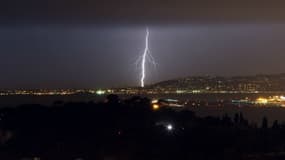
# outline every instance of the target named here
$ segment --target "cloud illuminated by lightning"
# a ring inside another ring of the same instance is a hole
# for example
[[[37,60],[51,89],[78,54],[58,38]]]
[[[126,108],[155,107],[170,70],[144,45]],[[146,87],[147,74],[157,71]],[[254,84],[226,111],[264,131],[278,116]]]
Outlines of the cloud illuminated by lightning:
[[[146,66],[147,62],[148,62],[154,65],[155,67],[156,65],[156,63],[153,57],[150,52],[149,47],[149,36],[150,34],[148,28],[146,28],[145,46],[145,48],[143,53],[139,58],[136,63],[140,63],[141,75],[140,82],[140,86],[143,87],[145,86],[146,68]]]

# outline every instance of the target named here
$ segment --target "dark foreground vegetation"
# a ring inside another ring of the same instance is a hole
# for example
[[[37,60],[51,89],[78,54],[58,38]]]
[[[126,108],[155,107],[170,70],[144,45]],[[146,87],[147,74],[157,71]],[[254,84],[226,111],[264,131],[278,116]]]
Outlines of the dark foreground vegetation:
[[[127,100],[121,100],[115,95],[108,95],[106,102],[72,103],[66,103],[56,102],[53,106],[29,105],[24,105],[14,108],[4,108],[0,110],[0,159],[7,160],[124,160],[165,160],[169,159],[174,160],[186,159],[197,160],[233,160],[243,159],[247,160],[262,159],[285,159],[285,126],[279,124],[276,120],[273,125],[268,126],[266,118],[263,119],[262,126],[249,125],[240,112],[232,118],[225,116],[221,118],[210,117],[202,118],[196,117],[193,112],[185,110],[175,111],[168,108],[161,108],[157,110],[153,110],[148,98],[134,97]]]

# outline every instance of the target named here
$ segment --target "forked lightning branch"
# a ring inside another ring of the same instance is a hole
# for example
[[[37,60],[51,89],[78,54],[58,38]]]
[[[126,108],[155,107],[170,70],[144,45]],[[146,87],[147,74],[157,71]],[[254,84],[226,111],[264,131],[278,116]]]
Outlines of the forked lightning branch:
[[[156,64],[156,63],[153,57],[150,52],[149,47],[149,37],[150,33],[148,28],[146,28],[145,44],[145,48],[143,54],[139,57],[138,62],[140,62],[140,69],[141,71],[140,76],[141,74],[140,81],[140,85],[141,87],[145,87],[145,80],[147,71],[146,68],[147,64],[150,63],[155,66]]]

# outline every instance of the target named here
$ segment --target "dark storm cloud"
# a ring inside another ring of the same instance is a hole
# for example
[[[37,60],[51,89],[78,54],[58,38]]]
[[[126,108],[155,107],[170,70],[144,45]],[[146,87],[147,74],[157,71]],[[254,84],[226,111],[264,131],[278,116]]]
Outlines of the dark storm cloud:
[[[285,20],[285,1],[278,0],[274,1],[268,0],[174,0],[172,1],[166,0],[92,0],[4,0],[0,6],[1,23],[79,23],[129,23],[134,24],[167,23],[189,23],[198,22],[205,23],[212,22],[216,23],[233,22],[253,22],[276,21],[280,22]]]
[[[284,45],[285,37],[285,1],[239,0],[182,0],[170,1],[146,0],[142,1],[128,0],[89,0],[10,0],[6,0],[0,3],[0,88],[79,88],[110,87],[138,85],[140,75],[139,70],[135,69],[135,61],[144,49],[145,25],[150,27],[150,49],[158,64],[157,69],[148,68],[147,83],[192,75],[243,75],[263,73],[277,73],[284,72],[285,49]]]
[[[130,86],[139,84],[139,71],[135,65],[136,58],[140,56],[144,48],[145,27],[81,27],[32,26],[18,27],[0,27],[0,88],[92,88],[107,87]],[[284,44],[285,38],[284,24],[268,24],[258,25],[254,24],[226,25],[208,25],[195,25],[164,27],[150,27],[150,48],[151,52],[158,64],[156,70],[148,65],[147,72],[147,84],[173,78],[197,75],[253,75],[261,73],[279,73],[284,72],[285,65],[284,61],[285,57],[285,48]]]

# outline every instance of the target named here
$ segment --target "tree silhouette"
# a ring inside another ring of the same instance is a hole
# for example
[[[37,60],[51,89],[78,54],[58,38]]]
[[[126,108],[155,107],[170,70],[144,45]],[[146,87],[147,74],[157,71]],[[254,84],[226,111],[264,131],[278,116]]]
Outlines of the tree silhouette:
[[[111,94],[106,97],[108,103],[112,105],[117,104],[118,104],[120,100],[118,95],[112,94]]]
[[[267,129],[268,127],[268,121],[266,117],[263,117],[262,122],[262,127],[263,129]]]
[[[240,122],[239,115],[237,112],[234,116],[234,123],[237,124]]]
[[[276,120],[273,122],[272,129],[277,130],[275,129],[280,129],[280,126],[278,120]]]

